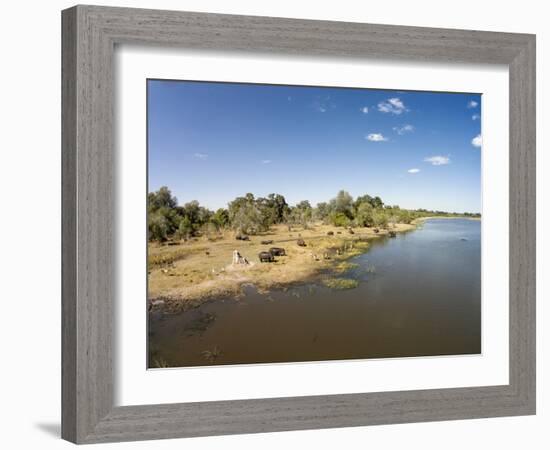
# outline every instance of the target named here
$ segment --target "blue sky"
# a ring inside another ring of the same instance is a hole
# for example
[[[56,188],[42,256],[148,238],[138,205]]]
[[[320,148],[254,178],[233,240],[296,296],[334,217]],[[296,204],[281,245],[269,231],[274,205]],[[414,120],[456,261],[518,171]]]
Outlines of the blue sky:
[[[226,206],[229,201],[248,192],[261,197],[273,192],[283,194],[291,205],[305,199],[314,204],[332,199],[341,188],[349,191],[354,197],[365,194],[378,195],[388,204],[397,204],[405,208],[421,208],[465,212],[481,212],[481,94],[474,94],[331,88],[154,80],[148,80],[148,152],[149,192],[167,185],[182,204],[193,199],[212,209]]]

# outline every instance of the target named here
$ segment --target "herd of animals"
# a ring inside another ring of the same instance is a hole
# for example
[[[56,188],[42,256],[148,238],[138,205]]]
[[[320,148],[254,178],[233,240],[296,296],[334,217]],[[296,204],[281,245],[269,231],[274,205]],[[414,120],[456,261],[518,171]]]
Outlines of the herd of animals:
[[[276,256],[286,256],[286,252],[284,248],[278,247],[272,247],[266,251],[261,251],[258,255],[259,259],[261,263],[268,262],[274,262]],[[238,234],[234,237],[238,240],[246,241],[250,241],[249,235]],[[307,246],[305,242],[301,237],[296,242],[298,246],[303,247]],[[268,245],[273,244],[273,240],[262,240],[261,243],[263,245]],[[396,237],[395,231],[390,231],[387,235],[391,238]],[[353,228],[349,227],[348,230],[349,234],[354,234]],[[334,232],[329,230],[327,233],[328,236],[333,236]],[[379,233],[379,228],[374,228],[374,233]],[[341,234],[341,231],[337,231],[337,234]]]

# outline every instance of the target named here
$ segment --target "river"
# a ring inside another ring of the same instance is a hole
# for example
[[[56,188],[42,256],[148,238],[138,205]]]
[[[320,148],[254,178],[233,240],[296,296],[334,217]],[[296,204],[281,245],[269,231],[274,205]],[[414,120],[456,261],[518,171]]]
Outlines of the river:
[[[316,284],[306,284],[264,294],[259,293],[252,287],[247,287],[242,298],[210,301],[192,310],[174,315],[152,313],[149,318],[150,367],[168,366],[172,367],[375,358],[475,354],[481,353],[481,221],[462,219],[429,219],[417,230],[373,241],[369,251],[348,261],[358,264],[342,276],[359,280],[356,289],[335,290]]]

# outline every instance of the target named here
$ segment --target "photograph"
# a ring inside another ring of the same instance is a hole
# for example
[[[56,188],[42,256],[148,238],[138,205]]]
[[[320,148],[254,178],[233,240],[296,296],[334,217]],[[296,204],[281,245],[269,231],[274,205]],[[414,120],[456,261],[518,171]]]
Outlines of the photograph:
[[[3,294],[2,449],[67,450],[70,445],[86,445],[91,450],[263,450],[380,448],[384,450],[538,450],[548,448],[550,416],[550,306],[542,305],[550,296],[550,179],[549,132],[550,29],[546,3],[527,0],[514,8],[492,2],[462,2],[444,7],[434,0],[379,2],[302,2],[234,0],[103,1],[96,4],[35,0],[3,3],[2,138],[3,245],[1,270]]]
[[[354,87],[332,87],[157,79],[147,79],[147,218],[147,369],[248,364],[265,364],[482,354],[481,326],[482,138],[482,94],[473,92],[446,92]]]

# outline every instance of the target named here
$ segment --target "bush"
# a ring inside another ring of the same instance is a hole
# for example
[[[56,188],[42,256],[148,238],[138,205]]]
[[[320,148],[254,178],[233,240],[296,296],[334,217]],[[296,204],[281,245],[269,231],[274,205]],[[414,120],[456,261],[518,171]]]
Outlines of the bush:
[[[351,223],[350,219],[343,213],[332,213],[330,217],[330,220],[333,225],[339,227],[346,227],[350,225]]]
[[[180,220],[179,224],[178,229],[175,234],[176,239],[183,239],[187,240],[193,234],[194,230],[194,228],[189,217],[185,216]]]
[[[167,240],[170,230],[170,226],[169,221],[165,215],[158,213],[154,213],[149,215],[149,221],[148,228],[149,240],[155,240],[153,241],[163,242]]]
[[[385,228],[384,229],[388,228],[388,219],[387,215],[383,212],[380,211],[376,211],[373,217],[374,225],[381,228]]]

